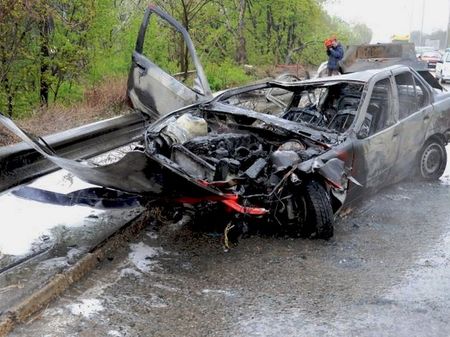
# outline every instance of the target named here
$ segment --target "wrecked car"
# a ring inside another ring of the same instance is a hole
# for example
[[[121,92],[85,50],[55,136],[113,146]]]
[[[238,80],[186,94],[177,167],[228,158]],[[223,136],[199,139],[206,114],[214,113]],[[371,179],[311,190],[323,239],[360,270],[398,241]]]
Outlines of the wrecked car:
[[[179,23],[154,5],[147,9],[139,34],[129,78],[128,90],[133,106],[154,121],[146,128],[143,141],[116,163],[102,166],[60,158],[43,142],[28,135],[7,118],[1,115],[0,121],[51,161],[89,183],[139,196],[143,200],[155,200],[195,220],[205,217],[211,222],[223,222],[227,230],[239,228],[250,222],[275,224],[301,236],[328,239],[333,235],[333,218],[342,206],[354,202],[367,193],[409,177],[431,180],[438,179],[444,171],[447,161],[445,148],[450,134],[450,95],[433,87],[417,71],[405,66],[395,66],[338,76],[293,82],[270,81],[232,89],[213,95],[188,33]],[[160,68],[143,53],[143,46],[150,19],[153,13],[181,33],[194,62],[197,76],[189,86]]]

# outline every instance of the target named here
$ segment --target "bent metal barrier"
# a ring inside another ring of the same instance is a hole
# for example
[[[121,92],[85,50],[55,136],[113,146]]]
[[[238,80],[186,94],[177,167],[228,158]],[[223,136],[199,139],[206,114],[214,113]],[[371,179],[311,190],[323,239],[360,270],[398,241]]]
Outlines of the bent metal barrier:
[[[140,113],[135,112],[126,115],[86,125],[44,137],[45,142],[61,156],[70,159],[86,159],[141,139],[146,122]],[[59,168],[25,143],[21,142],[10,146],[0,147],[0,192],[7,189],[56,170]]]

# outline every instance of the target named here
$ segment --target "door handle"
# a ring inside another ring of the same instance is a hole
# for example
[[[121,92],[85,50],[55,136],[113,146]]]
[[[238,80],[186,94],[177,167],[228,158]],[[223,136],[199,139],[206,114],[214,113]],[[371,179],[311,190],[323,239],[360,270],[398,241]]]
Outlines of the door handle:
[[[425,117],[424,115],[423,121],[426,121],[430,119],[430,117],[431,116],[427,115]]]
[[[139,75],[140,77],[145,76],[147,72],[147,68],[144,66],[138,63],[136,63],[137,69],[139,73]]]

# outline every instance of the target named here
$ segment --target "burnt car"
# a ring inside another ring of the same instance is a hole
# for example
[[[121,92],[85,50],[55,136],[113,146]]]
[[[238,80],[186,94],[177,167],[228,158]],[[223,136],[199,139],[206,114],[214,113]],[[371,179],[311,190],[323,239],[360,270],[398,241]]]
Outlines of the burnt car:
[[[168,15],[151,5],[146,11],[133,57],[128,89],[133,105],[150,119],[157,119],[146,128],[143,141],[116,163],[99,166],[58,157],[45,143],[29,136],[3,115],[0,120],[48,159],[87,182],[138,196],[143,200],[158,200],[157,205],[199,221],[205,218],[210,222],[223,223],[227,231],[251,223],[273,223],[302,236],[329,239],[333,234],[333,218],[343,205],[348,205],[367,193],[409,177],[431,180],[438,179],[444,172],[447,160],[445,147],[450,136],[450,95],[429,85],[427,77],[406,66],[395,66],[318,79],[291,82],[269,81],[232,89],[213,95],[187,31]],[[182,34],[195,65],[197,78],[187,85],[160,68],[143,53],[143,43],[153,13]]]

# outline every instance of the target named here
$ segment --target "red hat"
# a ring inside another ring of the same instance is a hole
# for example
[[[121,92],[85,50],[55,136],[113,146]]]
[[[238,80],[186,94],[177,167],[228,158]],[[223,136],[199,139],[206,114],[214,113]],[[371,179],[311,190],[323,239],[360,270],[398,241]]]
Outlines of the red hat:
[[[324,42],[325,47],[329,48],[330,47],[331,47],[333,43],[333,39],[326,39]]]

